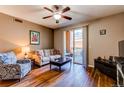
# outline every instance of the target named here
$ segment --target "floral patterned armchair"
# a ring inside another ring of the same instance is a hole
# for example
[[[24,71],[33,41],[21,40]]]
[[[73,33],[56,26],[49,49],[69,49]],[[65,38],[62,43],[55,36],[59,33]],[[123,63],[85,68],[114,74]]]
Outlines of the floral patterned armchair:
[[[0,80],[4,80],[15,79],[20,79],[24,77],[26,74],[27,76],[27,74],[31,69],[31,61],[27,59],[23,60],[17,60],[16,55],[15,56],[14,52],[9,52],[5,53],[0,53]]]

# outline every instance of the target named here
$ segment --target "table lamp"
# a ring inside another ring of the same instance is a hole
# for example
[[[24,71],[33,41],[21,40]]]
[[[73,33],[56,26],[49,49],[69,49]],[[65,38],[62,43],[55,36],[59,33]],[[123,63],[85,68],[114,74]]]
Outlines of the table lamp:
[[[30,48],[28,46],[24,46],[22,49],[22,50],[24,54],[24,58],[27,59],[28,57],[28,53],[30,52]]]

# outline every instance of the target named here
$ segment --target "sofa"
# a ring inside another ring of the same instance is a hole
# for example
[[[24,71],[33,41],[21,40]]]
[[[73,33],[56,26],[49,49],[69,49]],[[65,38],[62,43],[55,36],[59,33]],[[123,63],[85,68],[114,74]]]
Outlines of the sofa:
[[[28,74],[29,71],[30,73],[31,69],[31,61],[27,59],[21,60],[17,60],[15,53],[11,51],[12,52],[0,53],[0,80],[5,80],[16,79],[20,79],[24,77],[24,76]]]
[[[37,65],[42,66],[49,63],[51,60],[54,60],[61,57],[61,54],[59,50],[53,49],[41,49],[43,50],[39,50],[35,51],[35,56],[34,57],[36,66]]]

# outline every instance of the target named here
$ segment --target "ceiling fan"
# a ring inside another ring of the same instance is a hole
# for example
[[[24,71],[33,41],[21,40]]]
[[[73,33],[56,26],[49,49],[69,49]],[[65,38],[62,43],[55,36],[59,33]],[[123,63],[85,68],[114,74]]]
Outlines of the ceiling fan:
[[[49,15],[49,16],[43,17],[43,19],[47,19],[47,18],[53,17],[56,20],[56,23],[59,23],[59,20],[60,18],[64,18],[68,20],[72,20],[72,18],[68,16],[66,16],[62,14],[70,10],[70,7],[65,7],[63,10],[61,5],[54,5],[52,6],[52,9],[46,7],[43,8],[51,12],[51,13],[54,13],[52,15]],[[53,10],[52,10],[53,9]]]

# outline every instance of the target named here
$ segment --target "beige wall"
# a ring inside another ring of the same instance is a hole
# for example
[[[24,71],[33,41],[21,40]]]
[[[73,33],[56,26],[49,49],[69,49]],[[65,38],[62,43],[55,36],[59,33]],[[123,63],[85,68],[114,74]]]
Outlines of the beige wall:
[[[59,46],[63,52],[63,48],[62,50],[63,43],[63,36],[61,36],[63,32],[73,28],[82,26],[88,24],[89,26],[89,65],[93,65],[93,59],[99,56],[109,58],[107,57],[111,55],[116,56],[118,56],[119,52],[118,54],[118,41],[124,40],[124,13],[122,13],[120,14],[111,16],[99,19],[100,20],[95,20],[90,22],[84,23],[82,23],[75,25],[63,28],[56,30],[55,29],[54,35],[55,33],[54,40],[57,39],[60,41],[58,42],[54,42],[54,47],[58,48]],[[99,30],[101,30],[102,29],[106,29],[107,33],[107,34],[102,36],[100,35],[99,34]],[[58,37],[56,39],[56,36],[60,36]]]
[[[64,31],[54,31],[54,47],[55,49],[59,49],[61,53],[64,51],[64,43],[63,45],[64,41],[64,38],[63,40],[64,36]]]
[[[53,48],[53,31],[51,29],[35,24],[27,21],[23,21],[23,23],[19,23],[14,21],[13,18],[15,18],[1,13],[0,14],[0,52],[1,52],[13,49],[14,48],[24,46],[29,44],[30,43],[29,40],[30,42],[29,37],[29,30],[39,31],[40,33],[40,45],[30,45],[31,49],[33,50],[43,48]]]

